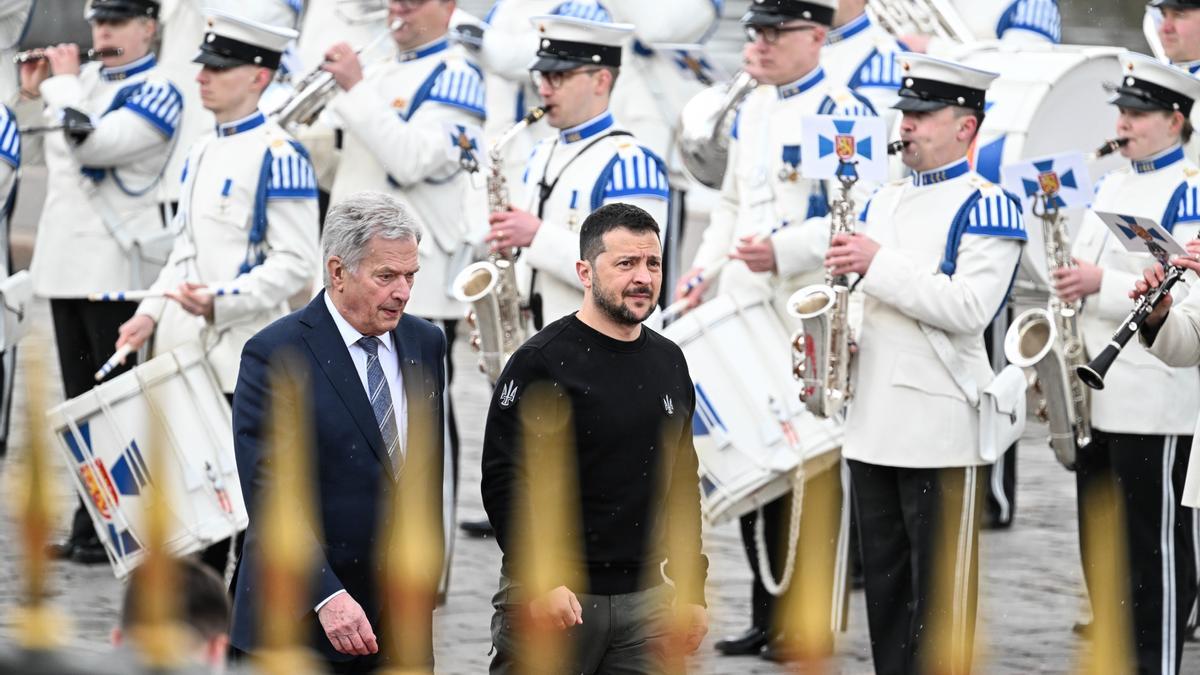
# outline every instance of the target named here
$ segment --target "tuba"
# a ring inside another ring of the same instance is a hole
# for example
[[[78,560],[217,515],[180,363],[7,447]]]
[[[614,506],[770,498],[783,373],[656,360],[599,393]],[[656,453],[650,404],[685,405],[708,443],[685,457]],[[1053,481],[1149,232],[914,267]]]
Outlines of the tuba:
[[[964,43],[973,42],[975,39],[967,23],[948,0],[868,0],[867,10],[875,21],[890,34],[898,38],[911,34],[922,34]]]
[[[801,382],[800,398],[812,413],[823,418],[835,417],[852,398],[850,383],[850,346],[853,342],[848,313],[850,288],[846,275],[835,276],[827,270],[824,284],[805,287],[792,294],[787,302],[788,313],[801,321],[802,328],[794,334],[792,341],[793,376]],[[854,233],[855,205],[849,193],[858,178],[852,163],[841,162],[837,176],[841,185],[839,197],[831,204],[830,225],[831,235]]]
[[[678,144],[685,172],[692,179],[708,188],[719,189],[723,180],[728,152],[729,136],[737,107],[746,96],[757,87],[757,82],[742,70],[730,82],[711,86],[692,97],[681,111],[678,126]]]
[[[529,336],[529,316],[522,304],[515,271],[515,258],[511,248],[490,253],[487,260],[475,262],[461,271],[451,283],[455,299],[472,306],[467,318],[474,328],[471,338],[472,347],[480,352],[480,369],[494,382],[498,380],[505,365],[510,357]],[[521,131],[540,120],[545,115],[545,107],[532,108],[525,117],[501,137],[489,152],[490,166],[487,182],[489,213],[508,210],[510,203],[503,167],[502,149]]]

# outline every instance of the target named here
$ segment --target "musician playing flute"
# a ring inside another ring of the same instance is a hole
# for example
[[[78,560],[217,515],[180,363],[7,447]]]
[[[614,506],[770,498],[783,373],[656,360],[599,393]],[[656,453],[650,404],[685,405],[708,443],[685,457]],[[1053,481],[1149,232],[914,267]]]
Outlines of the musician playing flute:
[[[109,356],[120,325],[132,316],[137,304],[129,302],[94,304],[85,299],[88,293],[113,289],[144,288],[153,280],[170,247],[157,190],[173,148],[183,103],[179,90],[160,73],[151,46],[156,36],[159,2],[152,0],[95,0],[87,12],[94,48],[122,52],[81,66],[80,47],[70,43],[45,48],[45,59],[27,61],[20,68],[21,92],[24,99],[41,99],[44,111],[40,124],[68,123],[65,131],[50,131],[42,142],[47,170],[46,197],[39,221],[31,268],[34,293],[49,299],[65,396],[70,400],[94,386],[93,375]],[[82,506],[76,512],[69,539],[51,553],[83,563],[101,564],[108,560]],[[27,133],[24,138],[26,155],[40,143]]]
[[[865,297],[852,383],[855,396],[849,408],[843,454],[849,464],[860,529],[869,628],[876,673],[970,672],[977,599],[979,513],[978,469],[982,464],[978,413],[959,383],[959,376],[974,379],[981,390],[994,376],[982,339],[983,330],[1003,308],[1026,237],[1018,200],[970,170],[966,155],[984,117],[986,90],[997,75],[945,61],[912,54],[900,57],[903,79],[896,107],[902,112],[901,139],[907,143],[901,158],[914,175],[881,188],[865,207],[860,234],[835,236],[824,260],[834,274],[862,274],[860,290]]]
[[[1103,481],[1116,480],[1124,519],[1112,556],[1124,550],[1128,555],[1131,622],[1138,672],[1178,673],[1185,625],[1194,598],[1196,579],[1192,549],[1194,532],[1193,513],[1179,504],[1192,433],[1200,408],[1200,375],[1195,368],[1171,368],[1131,341],[1106,373],[1104,390],[1091,392],[1093,443],[1078,454],[1076,477],[1080,516],[1086,513],[1086,498]],[[1183,147],[1193,132],[1188,118],[1200,93],[1200,82],[1182,70],[1130,52],[1121,56],[1120,85],[1109,102],[1119,107],[1117,134],[1128,142],[1120,151],[1130,164],[1106,175],[1100,185],[1091,209],[1154,219],[1181,241],[1195,237],[1200,224],[1196,195],[1200,172],[1184,155]],[[1077,267],[1056,271],[1055,284],[1065,302],[1085,298],[1079,324],[1089,356],[1101,352],[1131,309],[1128,292],[1152,260],[1149,254],[1127,252],[1094,213],[1087,213],[1072,247]],[[1098,581],[1090,573],[1096,561],[1088,558],[1089,542],[1100,534],[1090,531],[1086,517],[1079,522],[1085,576],[1092,591]]]
[[[734,123],[721,194],[690,270],[683,275],[675,291],[676,299],[687,298],[694,308],[713,283],[720,294],[736,294],[742,303],[761,298],[782,308],[790,294],[806,284],[823,282],[822,258],[829,241],[829,201],[838,190],[826,182],[809,180],[800,175],[801,118],[806,115],[875,116],[875,109],[867,99],[829,77],[822,65],[822,49],[838,5],[837,0],[783,1],[754,4],[742,20],[748,39],[743,51],[745,70],[761,84],[743,100]],[[781,647],[785,642],[794,644],[797,636],[783,636],[775,608],[802,604],[820,607],[813,615],[831,613],[837,547],[829,547],[828,559],[810,568],[799,566],[789,586],[787,601],[778,601],[762,580],[754,532],[759,512],[751,512],[740,519],[743,544],[753,573],[750,628],[715,643],[716,649],[724,655],[754,654],[770,660],[785,660],[798,656]],[[766,548],[772,575],[779,580],[787,566],[791,497],[787,494],[761,508]],[[837,532],[841,522],[840,512],[815,505],[843,499],[840,471],[835,466],[808,479],[803,522],[813,522],[818,516],[831,518],[830,529]],[[832,653],[833,631],[828,629],[807,644],[821,643],[818,651]],[[699,283],[688,283],[727,257],[733,258],[714,280],[711,273]],[[860,208],[874,187],[861,180],[852,193]],[[803,428],[796,430],[801,437],[809,432]]]

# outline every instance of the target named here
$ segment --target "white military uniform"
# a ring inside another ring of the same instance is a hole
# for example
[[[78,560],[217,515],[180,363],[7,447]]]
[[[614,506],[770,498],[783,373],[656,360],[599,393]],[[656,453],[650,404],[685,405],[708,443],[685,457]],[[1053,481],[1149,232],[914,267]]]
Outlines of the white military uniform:
[[[1189,161],[1200,166],[1200,106],[1195,106],[1190,117],[1193,126],[1197,131],[1193,133],[1192,137],[1184,146],[1186,156]],[[1173,64],[1186,70],[1194,76],[1200,78],[1200,60],[1187,63]]]
[[[1014,44],[1061,43],[1062,19],[1056,0],[951,0],[954,6],[976,40],[984,41],[993,40]],[[932,38],[927,50],[931,54],[955,53],[958,44],[938,38]]]
[[[851,380],[855,395],[846,420],[845,458],[878,465],[917,468],[974,466],[986,463],[979,455],[978,415],[935,352],[919,322],[942,330],[977,382],[988,383],[994,375],[983,342],[983,332],[1005,301],[1026,238],[1019,201],[969,169],[966,158],[946,166],[886,185],[867,203],[861,231],[881,245],[859,287],[866,299]],[[951,233],[962,238],[955,248]]]
[[[183,106],[180,91],[158,71],[153,54],[117,68],[104,68],[98,63],[84,65],[79,75],[54,76],[41,84],[46,123],[57,122],[67,106],[91,115],[96,130],[78,145],[62,133],[48,134],[44,141],[47,176],[46,199],[39,222],[31,270],[35,293],[48,298],[78,298],[92,292],[144,287],[144,280],[134,279],[135,268],[154,273],[133,260],[136,254],[120,244],[112,232],[119,231],[123,240],[151,237],[164,229],[156,188],[173,148]]]
[[[530,293],[541,296],[543,325],[579,309],[583,298],[583,290],[575,270],[579,252],[579,230],[585,218],[602,205],[615,202],[629,203],[645,210],[659,223],[666,223],[669,189],[666,166],[658,156],[617,125],[611,113],[606,111],[599,116],[575,127],[561,130],[556,137],[539,142],[529,160],[523,178],[525,198],[514,205],[540,216],[542,223],[529,247],[523,250],[520,260],[534,272]],[[543,202],[541,197],[542,185],[551,188]]]
[[[1200,364],[1200,286],[1194,282],[1182,302],[1176,301],[1156,335],[1153,344],[1148,348],[1148,352],[1173,369],[1194,368]],[[1200,510],[1200,461],[1189,461],[1186,480],[1181,499],[1182,506]],[[1196,447],[1200,439],[1200,418],[1192,432],[1191,458],[1200,457],[1200,450]],[[1138,334],[1144,338],[1144,333]]]
[[[1180,242],[1195,237],[1200,227],[1200,214],[1193,196],[1200,181],[1200,170],[1184,157],[1178,145],[1155,158],[1131,163],[1104,176],[1091,209],[1085,216],[1072,248],[1073,257],[1105,268],[1099,293],[1088,297],[1079,321],[1087,352],[1093,356],[1101,352],[1133,306],[1127,294],[1153,261],[1149,254],[1127,252],[1093,211],[1102,211],[1149,218],[1168,226]],[[1138,341],[1130,341],[1105,375],[1105,388],[1091,393],[1092,427],[1116,433],[1170,435],[1190,435],[1200,412],[1200,372],[1193,368],[1171,368],[1149,354]],[[1129,406],[1131,397],[1141,402],[1138,406]]]
[[[330,109],[340,120],[345,130],[343,151],[330,199],[334,204],[353,192],[372,190],[391,194],[413,209],[425,232],[419,248],[422,282],[415,286],[406,312],[429,319],[456,319],[462,316],[465,308],[446,292],[456,271],[451,268],[451,258],[470,239],[479,240],[486,229],[487,215],[482,175],[474,179],[459,163],[467,157],[482,161],[481,145],[484,96],[482,76],[461,45],[451,44],[445,35],[432,42],[366,69],[363,82],[333,100]]]
[[[17,101],[20,84],[18,75],[19,70],[13,59],[17,52],[17,47],[28,21],[34,0],[1,0],[0,5],[0,104],[14,105]]]
[[[182,228],[168,262],[152,288],[167,291],[186,281],[235,290],[240,294],[215,298],[213,323],[190,314],[174,301],[159,299],[143,301],[136,311],[156,319],[154,351],[162,354],[182,344],[201,338],[224,392],[232,392],[236,381],[241,351],[246,341],[268,324],[288,312],[288,298],[311,285],[318,258],[317,193],[315,175],[302,147],[259,111],[242,120],[217,126],[216,135],[200,141],[190,152],[184,172],[177,224]]]
[[[882,115],[897,117],[889,108],[896,102],[902,74],[895,55],[905,50],[892,35],[871,20],[870,16],[865,12],[858,17],[841,26],[830,29],[821,53],[821,62],[831,81],[844,85],[868,99]]]
[[[778,273],[754,272],[740,262],[724,266],[718,281],[718,292],[773,300],[781,309],[790,293],[806,283],[823,281],[823,258],[830,238],[828,220],[829,200],[837,195],[827,183],[805,179],[800,174],[801,118],[806,115],[823,114],[874,116],[876,112],[869,101],[830,79],[820,66],[795,82],[777,87],[763,84],[745,98],[735,119],[721,195],[692,266],[710,267],[734,250],[741,237],[765,234],[785,222],[789,223],[771,236]],[[873,189],[861,180],[852,192],[861,206]]]

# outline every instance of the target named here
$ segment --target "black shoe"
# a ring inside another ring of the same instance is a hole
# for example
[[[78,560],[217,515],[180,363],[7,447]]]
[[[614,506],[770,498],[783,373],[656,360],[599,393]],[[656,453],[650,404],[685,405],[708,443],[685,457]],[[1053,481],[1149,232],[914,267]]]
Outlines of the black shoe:
[[[91,543],[76,545],[71,553],[70,560],[75,563],[85,565],[96,565],[108,563],[108,557],[102,544],[98,543]]]
[[[495,533],[490,521],[486,519],[480,520],[463,520],[459,525],[461,531],[467,536],[471,538],[484,538],[493,537]]]
[[[716,642],[714,646],[717,651],[726,656],[745,655],[752,655],[759,654],[768,641],[766,631],[756,627],[751,627],[740,635],[730,636]]]
[[[75,543],[69,540],[61,542],[48,544],[45,548],[45,552],[48,558],[52,560],[69,560],[76,547]]]

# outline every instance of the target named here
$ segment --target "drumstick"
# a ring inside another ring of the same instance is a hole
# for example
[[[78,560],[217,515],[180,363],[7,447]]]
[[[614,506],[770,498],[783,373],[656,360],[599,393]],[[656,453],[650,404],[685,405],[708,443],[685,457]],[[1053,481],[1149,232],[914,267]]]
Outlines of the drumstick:
[[[170,291],[138,290],[130,290],[128,291],[119,291],[95,293],[88,294],[87,299],[93,302],[139,301],[166,297]],[[205,288],[196,289],[195,293],[203,295],[211,295],[215,297],[246,294],[239,288]]]
[[[668,321],[685,312],[689,303],[687,294],[706,281],[716,278],[724,267],[734,258],[729,256],[735,255],[736,249],[708,267],[703,269],[691,278],[685,286],[684,297],[674,302],[665,308],[662,314],[662,318],[664,322]],[[785,220],[768,232],[757,235],[751,240],[750,244],[760,244],[788,225],[791,220]]]
[[[114,354],[110,357],[94,375],[95,382],[99,382],[103,380],[116,368],[121,365],[127,356],[135,351],[130,345],[126,344],[118,348]]]

